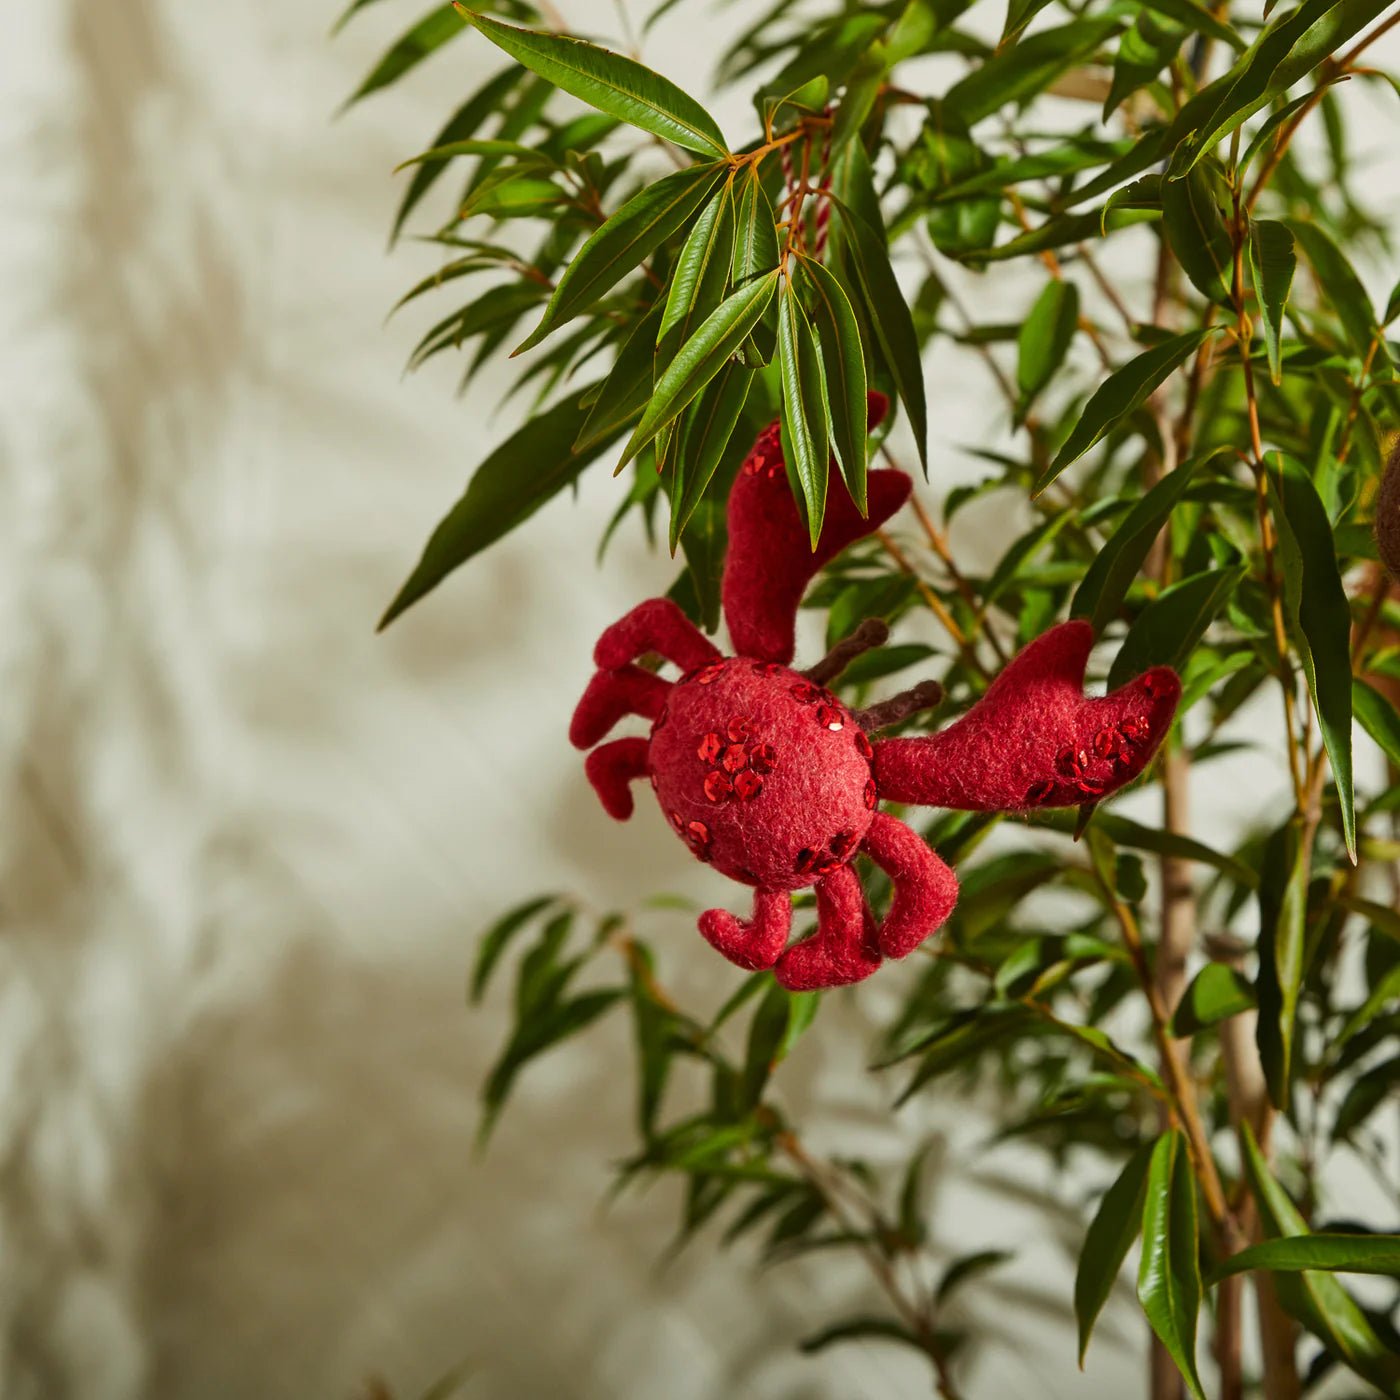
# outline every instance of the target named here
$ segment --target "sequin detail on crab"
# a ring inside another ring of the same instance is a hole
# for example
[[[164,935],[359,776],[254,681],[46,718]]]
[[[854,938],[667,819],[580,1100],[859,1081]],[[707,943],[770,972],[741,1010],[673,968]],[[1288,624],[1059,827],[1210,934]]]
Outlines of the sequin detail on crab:
[[[726,772],[735,773],[747,767],[748,763],[748,755],[743,745],[736,742],[726,748],[720,761],[721,765]]]
[[[823,693],[819,687],[808,681],[796,681],[789,688],[790,692],[799,703],[806,704],[814,704],[822,699]]]
[[[838,732],[844,729],[844,718],[841,711],[830,705],[819,705],[816,711],[816,721],[820,727],[834,732]]]
[[[721,805],[735,798],[746,803],[758,796],[764,788],[764,773],[771,772],[777,761],[776,751],[771,744],[757,743],[747,747],[744,741],[751,735],[752,721],[746,716],[734,716],[726,723],[725,732],[734,742],[726,744],[722,735],[715,731],[707,732],[697,744],[697,757],[712,769],[703,780],[702,787],[705,798],[713,804]]]
[[[777,763],[777,754],[773,745],[766,743],[757,743],[748,750],[749,766],[755,773],[764,774],[771,772]]]
[[[873,777],[867,780],[864,791],[864,804],[867,810],[874,810],[879,800],[876,782]]]
[[[854,738],[855,745],[861,757],[868,761],[872,760],[874,756],[874,749],[870,740],[864,731],[857,727]]]
[[[738,772],[733,781],[733,791],[739,799],[746,802],[751,800],[760,794],[764,786],[764,780],[761,775],[750,770]]]
[[[697,820],[693,820],[687,823],[683,834],[687,844],[695,855],[702,860],[708,860],[711,835],[709,828],[705,823]]]
[[[694,672],[689,678],[699,685],[708,685],[714,682],[725,669],[726,663],[722,658],[721,660],[711,662]]]
[[[727,800],[733,791],[733,783],[727,774],[719,770],[714,770],[707,774],[703,784],[704,795],[711,803],[721,803]]]
[[[715,763],[724,749],[723,738],[717,732],[709,732],[703,736],[697,747],[697,755],[701,761],[710,764]]]

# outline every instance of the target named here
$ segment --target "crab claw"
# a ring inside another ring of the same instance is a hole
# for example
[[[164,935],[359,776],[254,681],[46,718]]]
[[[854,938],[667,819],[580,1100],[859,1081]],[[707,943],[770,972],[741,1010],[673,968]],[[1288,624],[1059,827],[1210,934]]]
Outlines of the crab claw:
[[[1018,810],[1094,803],[1140,776],[1171,726],[1181,692],[1180,678],[1169,667],[1156,667],[1102,698],[1086,698],[1081,688],[1095,633],[1087,622],[1075,620],[1056,626],[1022,650],[972,709],[947,729],[933,736],[875,741],[874,773],[881,799],[962,810]]]

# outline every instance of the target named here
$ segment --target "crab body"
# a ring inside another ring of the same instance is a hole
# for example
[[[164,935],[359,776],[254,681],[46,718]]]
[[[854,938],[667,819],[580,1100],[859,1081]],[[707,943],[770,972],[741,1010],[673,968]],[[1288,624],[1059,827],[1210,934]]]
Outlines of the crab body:
[[[850,857],[863,839],[877,803],[872,744],[850,710],[829,692],[779,663],[726,657],[678,680],[651,732],[647,766],[658,801],[671,826],[697,856],[733,879],[765,889],[790,890],[808,886]]]
[[[724,657],[669,599],[649,599],[606,630],[594,650],[598,669],[574,712],[570,740],[589,752],[585,770],[607,812],[623,821],[633,813],[632,781],[647,777],[669,824],[697,858],[755,890],[751,920],[717,909],[701,915],[699,931],[721,954],[747,969],[774,967],[780,983],[797,991],[854,982],[918,946],[945,921],[957,898],[956,876],[911,828],[878,809],[880,800],[972,810],[1021,810],[1095,802],[1141,774],[1170,726],[1181,689],[1174,671],[1157,667],[1105,697],[1088,699],[1081,688],[1094,633],[1086,622],[1060,624],[1023,649],[964,717],[936,735],[880,739],[864,728],[874,711],[857,713],[791,665],[796,611],[811,576],[847,545],[880,527],[907,499],[911,483],[897,470],[869,473],[867,516],[861,516],[835,472],[818,547],[812,550],[790,494],[775,426],[762,433],[731,490],[728,513],[730,543],[723,583],[724,611],[738,656]],[[883,922],[875,923],[851,862],[862,851],[889,874],[894,892]],[[819,920],[816,934],[788,948],[792,891],[814,886]],[[628,713],[651,720],[650,735],[598,743]],[[682,672],[674,682],[634,663],[651,653]],[[871,395],[872,420],[884,414],[884,399]]]

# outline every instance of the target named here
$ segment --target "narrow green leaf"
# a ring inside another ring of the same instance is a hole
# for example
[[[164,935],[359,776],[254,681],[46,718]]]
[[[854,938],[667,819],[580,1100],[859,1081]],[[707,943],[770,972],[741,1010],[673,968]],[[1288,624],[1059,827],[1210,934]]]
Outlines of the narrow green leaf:
[[[1275,1285],[1282,1307],[1316,1334],[1347,1366],[1388,1395],[1400,1395],[1400,1357],[1385,1345],[1355,1301],[1329,1272],[1274,1273]],[[1247,1122],[1241,1125],[1246,1175],[1259,1210],[1263,1233],[1271,1239],[1308,1237],[1307,1223],[1271,1173]]]
[[[1275,1273],[1293,1273],[1310,1270],[1400,1277],[1400,1235],[1369,1234],[1316,1233],[1269,1240],[1244,1248],[1215,1268],[1207,1281],[1210,1287],[1229,1276],[1254,1270],[1263,1270]]]
[[[1256,1028],[1256,1040],[1271,1102],[1282,1110],[1288,1106],[1297,1005],[1303,972],[1307,894],[1306,869],[1302,859],[1296,818],[1275,831],[1265,848],[1259,890],[1260,926],[1257,989],[1259,1016]]]
[[[1330,521],[1310,475],[1295,461],[1280,456],[1281,470],[1268,476],[1269,503],[1279,534],[1278,549],[1287,619],[1304,671],[1336,785],[1346,847],[1353,862],[1357,859],[1352,754],[1352,679],[1349,642],[1351,615],[1339,570]]]
[[[1209,35],[1227,44],[1238,52],[1246,48],[1245,41],[1227,24],[1218,19],[1214,13],[1196,0],[1141,0],[1144,7],[1179,23],[1193,31]]]
[[[635,325],[620,349],[609,373],[591,402],[588,413],[573,447],[577,451],[618,433],[639,415],[650,399],[653,383],[654,347],[663,307],[658,300]]]
[[[597,109],[670,142],[709,157],[728,155],[726,140],[714,120],[696,100],[667,79],[634,60],[578,39],[511,26],[479,13],[458,7],[464,19],[523,66]]]
[[[778,285],[777,270],[734,291],[698,328],[667,366],[656,385],[650,401],[622,455],[618,471],[684,409],[716,375],[726,360],[735,354],[772,299]]]
[[[694,403],[684,422],[677,460],[681,467],[681,490],[672,494],[671,543],[672,554],[688,520],[703,497],[729,445],[752,386],[753,374],[735,360],[729,360]]]
[[[735,220],[730,181],[726,182],[705,207],[693,225],[673,268],[657,343],[663,348],[670,339],[677,348],[722,300],[729,274],[735,234]],[[669,360],[670,354],[662,348],[662,363]]]
[[[437,49],[462,32],[464,28],[451,3],[439,7],[420,20],[395,43],[363,81],[344,105],[344,110],[368,95],[393,83]]]
[[[1248,250],[1251,279],[1259,305],[1272,384],[1279,385],[1281,377],[1281,345],[1283,316],[1296,267],[1293,235],[1287,225],[1271,220],[1251,221]]]
[[[637,267],[662,241],[678,230],[704,201],[719,179],[724,166],[718,163],[691,166],[671,174],[641,190],[589,237],[559,280],[538,327],[512,352],[517,355],[539,343],[554,329],[594,304],[623,277]]]
[[[935,1305],[942,1305],[966,1282],[1011,1260],[1015,1256],[1011,1251],[990,1249],[964,1255],[951,1262],[940,1279],[935,1292]]]
[[[1008,0],[1007,11],[999,47],[1006,45],[1020,35],[1032,18],[1049,4],[1052,0]]]
[[[1400,767],[1400,714],[1389,700],[1363,679],[1353,681],[1353,710],[1361,725],[1387,756],[1391,763]]]
[[[813,296],[813,325],[816,330],[828,394],[833,449],[853,500],[863,516],[866,512],[867,446],[867,384],[864,354],[858,325],[850,301],[836,276],[823,264],[809,260],[801,265]]]
[[[900,400],[908,414],[923,470],[927,476],[927,411],[919,341],[910,311],[890,263],[883,233],[870,225],[846,204],[832,196],[838,208],[851,260],[869,315],[870,324],[893,377]],[[853,144],[848,151],[859,149]]]
[[[1201,969],[1184,992],[1171,1021],[1171,1033],[1178,1037],[1186,1037],[1254,1007],[1256,1003],[1253,987],[1241,973],[1223,963],[1211,962]]]
[[[741,1111],[746,1113],[758,1105],[769,1077],[813,1019],[820,999],[818,993],[791,993],[772,981],[755,1012],[750,1024],[741,1089]]]
[[[620,428],[580,449],[573,447],[586,416],[578,401],[589,392],[586,388],[524,424],[481,463],[464,494],[431,535],[420,560],[379,622],[380,630],[438,585],[448,574],[519,525],[568,484],[620,434]]]
[[[1163,214],[1163,229],[1171,249],[1194,286],[1210,301],[1217,304],[1227,303],[1231,300],[1233,259],[1233,242],[1226,223],[1232,216],[1229,195],[1220,172],[1213,163],[1194,167],[1183,179],[1162,182],[1160,189]]]
[[[778,353],[783,407],[780,422],[784,459],[796,476],[801,492],[813,550],[819,538],[826,502],[830,455],[825,384],[821,361],[811,326],[791,285],[785,282],[779,289]]]
[[[1017,419],[1023,419],[1029,406],[1063,362],[1079,323],[1079,291],[1074,283],[1061,279],[1050,279],[1042,290],[1022,326],[1018,338],[1017,382],[1021,397],[1017,405]]]
[[[1111,666],[1108,679],[1109,689],[1115,689],[1152,666],[1168,665],[1180,670],[1210,625],[1229,600],[1248,571],[1242,566],[1230,569],[1213,570],[1190,576],[1167,588],[1138,614]]]
[[[514,64],[496,75],[462,104],[432,140],[434,149],[473,137],[483,124],[497,112],[507,96],[520,80],[521,72]],[[391,233],[391,243],[396,240],[412,211],[426,195],[449,164],[446,158],[425,162],[416,169],[397,211]]]
[[[1091,563],[1074,595],[1070,612],[1071,617],[1088,619],[1098,634],[1116,617],[1131,586],[1160,532],[1166,524],[1190,482],[1195,469],[1225,449],[1206,457],[1189,459],[1166,476],[1137,501]]]
[[[920,1351],[924,1351],[924,1343],[902,1323],[894,1319],[874,1316],[864,1316],[833,1324],[802,1340],[798,1348],[805,1354],[814,1354],[832,1345],[845,1341],[888,1340],[899,1342]]]
[[[732,281],[737,288],[778,268],[779,250],[773,209],[756,166],[750,165],[741,179],[735,194],[737,214],[732,267]]]
[[[1153,1155],[1153,1144],[1144,1144],[1135,1151],[1104,1195],[1086,1233],[1078,1262],[1074,1292],[1074,1306],[1078,1329],[1078,1353],[1081,1370],[1096,1320],[1111,1292],[1126,1256],[1142,1225],[1143,1205],[1149,1168]]]
[[[680,535],[680,542],[696,597],[700,624],[707,632],[714,633],[718,628],[720,616],[720,589],[727,543],[727,527],[724,504],[714,500],[702,500],[695,508]]]
[[[480,1001],[494,969],[512,939],[543,911],[557,902],[557,895],[548,895],[532,899],[511,909],[481,936],[470,985],[470,1000],[475,1003]]]
[[[1196,1198],[1185,1140],[1180,1130],[1172,1130],[1159,1138],[1150,1160],[1142,1223],[1143,1246],[1137,1293],[1150,1325],[1174,1361],[1195,1400],[1206,1400],[1195,1361],[1196,1332],[1201,1296]]]
[[[1124,418],[1141,406],[1151,394],[1203,344],[1210,332],[1206,330],[1192,330],[1174,336],[1146,350],[1111,374],[1090,398],[1076,426],[1046,471],[1035,485],[1034,494],[1040,494],[1070,465],[1089,450]]]
[[[1063,71],[1093,54],[1105,40],[1124,26],[1117,17],[1083,19],[1040,32],[1000,48],[997,53],[950,88],[943,101],[970,126],[1010,104],[1022,102],[1040,93]]]
[[[1295,218],[1287,224],[1311,265],[1319,286],[1325,290],[1326,302],[1340,320],[1353,353],[1363,358],[1368,354],[1373,341],[1381,338],[1374,308],[1362,283],[1346,256],[1326,232],[1314,223]],[[1383,348],[1379,358],[1385,359]]]

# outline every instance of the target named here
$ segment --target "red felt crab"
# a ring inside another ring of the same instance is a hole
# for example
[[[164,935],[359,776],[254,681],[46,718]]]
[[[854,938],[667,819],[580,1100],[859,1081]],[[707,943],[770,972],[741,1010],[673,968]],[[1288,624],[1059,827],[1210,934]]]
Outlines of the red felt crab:
[[[1061,623],[1024,648],[964,717],[935,735],[872,740],[870,735],[929,702],[929,689],[856,713],[823,687],[862,646],[849,644],[806,673],[791,669],[796,611],[811,577],[850,543],[873,532],[906,501],[911,482],[897,470],[872,471],[868,481],[868,518],[861,517],[835,471],[819,543],[813,552],[790,492],[775,423],[760,436],[737,478],[728,503],[729,546],[721,598],[736,656],[724,657],[667,598],[645,601],[603,633],[594,652],[598,669],[574,713],[569,737],[581,750],[593,747],[627,713],[652,720],[650,736],[617,739],[589,752],[585,771],[607,812],[623,821],[634,811],[630,781],[648,776],[665,816],[696,857],[755,890],[752,921],[715,909],[700,916],[699,931],[720,952],[744,969],[770,968],[791,991],[859,982],[888,958],[905,957],[945,921],[957,898],[955,875],[911,828],[877,808],[881,800],[983,812],[1078,805],[1099,800],[1140,775],[1169,727],[1181,690],[1174,671],[1158,667],[1101,699],[1086,699],[1081,688],[1094,634],[1084,621]],[[877,927],[851,862],[862,850],[889,874],[894,892],[888,914]],[[791,891],[815,885],[818,932],[789,948]],[[674,683],[632,663],[654,652],[684,673]],[[887,402],[871,394],[871,423],[882,418]]]

